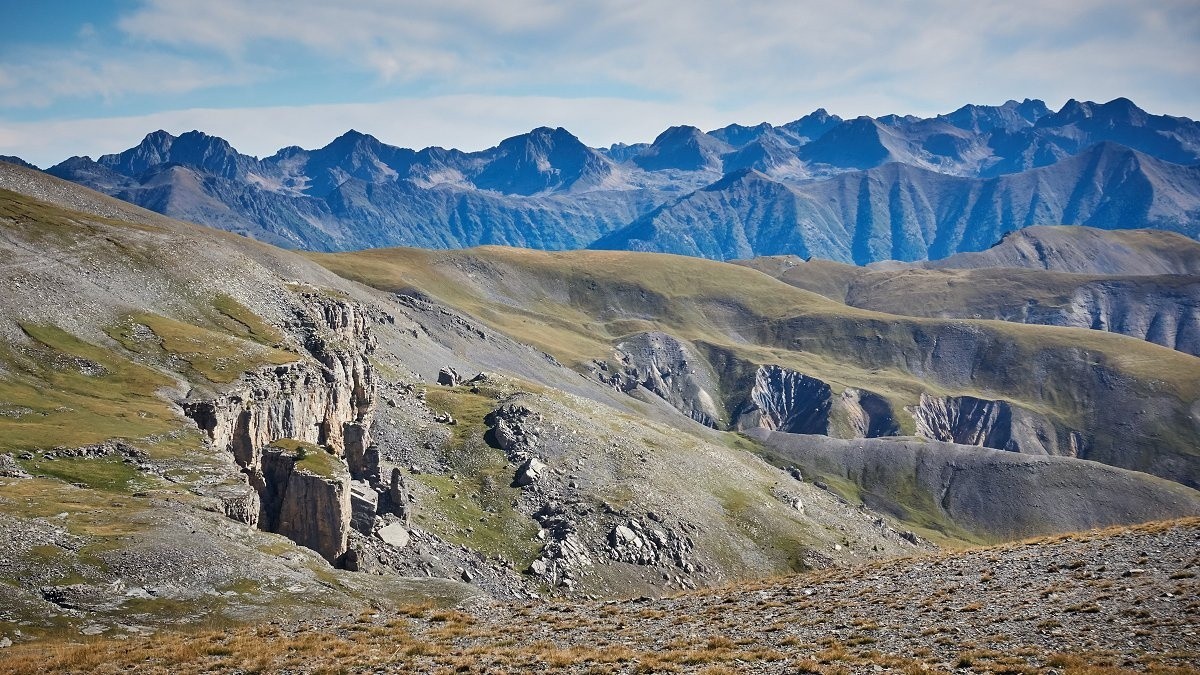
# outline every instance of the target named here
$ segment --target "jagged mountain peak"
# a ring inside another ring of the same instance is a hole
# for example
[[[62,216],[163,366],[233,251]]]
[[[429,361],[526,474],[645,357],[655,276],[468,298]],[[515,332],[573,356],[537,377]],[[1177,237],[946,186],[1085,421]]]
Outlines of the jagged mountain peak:
[[[1044,101],[1027,98],[1020,102],[1011,99],[999,106],[968,104],[950,113],[937,117],[959,128],[977,133],[987,133],[999,130],[1005,132],[1013,132],[1030,127],[1050,112]]]
[[[647,170],[658,170],[669,169],[689,171],[712,170],[719,170],[721,165],[720,156],[732,150],[729,144],[690,125],[680,125],[670,127],[662,132],[649,147],[633,160],[640,167]]]
[[[1037,127],[1059,127],[1074,124],[1115,126],[1120,125],[1136,127],[1145,126],[1151,116],[1128,98],[1120,97],[1103,104],[1088,101],[1068,100],[1060,110],[1040,118]]]
[[[707,132],[711,136],[727,143],[735,148],[740,148],[756,140],[774,128],[770,123],[764,122],[756,125],[750,126],[738,124],[731,124],[724,127]]]
[[[597,184],[611,173],[611,163],[596,151],[588,147],[563,127],[552,128],[544,126],[504,140],[497,147],[479,153],[485,164],[472,181],[476,187],[508,194],[532,195],[554,190],[562,190]]]

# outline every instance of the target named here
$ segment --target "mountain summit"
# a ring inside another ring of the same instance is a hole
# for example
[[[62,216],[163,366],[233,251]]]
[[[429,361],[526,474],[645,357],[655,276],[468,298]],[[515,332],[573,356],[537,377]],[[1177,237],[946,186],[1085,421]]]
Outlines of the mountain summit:
[[[667,128],[650,143],[616,144],[604,150],[590,148],[565,128],[540,127],[475,153],[441,148],[401,149],[353,129],[315,151],[290,146],[263,160],[241,154],[222,139],[194,131],[176,137],[162,130],[150,134],[136,147],[94,161],[78,156],[49,169],[50,173],[173,216],[239,232],[285,246],[328,251],[394,245],[442,248],[494,244],[559,249],[622,245],[716,257],[792,253],[863,264],[888,259],[933,259],[985,247],[1006,230],[1041,224],[1076,224],[1107,228],[1155,227],[1200,236],[1200,190],[1195,167],[1200,161],[1200,124],[1189,119],[1148,113],[1125,98],[1102,103],[1071,100],[1056,112],[1037,99],[1010,100],[998,106],[968,104],[936,118],[894,115],[843,119],[821,108],[787,124],[733,124],[707,132],[686,124]],[[745,191],[740,179],[748,169],[779,186]],[[728,188],[740,192],[714,203],[706,203]],[[648,222],[655,222],[654,237],[645,237]]]

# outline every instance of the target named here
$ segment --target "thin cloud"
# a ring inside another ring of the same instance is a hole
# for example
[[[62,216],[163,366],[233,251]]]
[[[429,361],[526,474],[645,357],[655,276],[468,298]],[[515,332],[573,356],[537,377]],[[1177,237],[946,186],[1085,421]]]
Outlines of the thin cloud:
[[[258,122],[276,102],[298,103],[285,109],[315,124],[324,108],[303,102],[348,103],[393,99],[364,109],[385,115],[404,110],[404,124],[429,132],[427,142],[468,147],[494,142],[501,129],[514,133],[558,121],[530,106],[533,101],[562,101],[563,123],[591,143],[646,140],[668,123],[722,124],[730,122],[789,121],[819,106],[844,116],[891,113],[933,115],[969,102],[998,104],[1009,98],[1040,97],[1053,105],[1068,98],[1103,100],[1125,95],[1153,112],[1200,117],[1200,3],[1188,0],[1122,5],[1100,0],[1052,2],[928,0],[902,3],[747,0],[743,2],[642,0],[513,0],[503,3],[462,0],[437,2],[366,0],[344,7],[318,0],[207,0],[145,0],[116,21],[119,46],[85,43],[66,50],[9,48],[0,69],[0,121],[6,108],[28,118],[31,106],[52,106],[53,114],[79,118],[72,128],[112,128],[112,123],[93,120],[95,104],[130,100],[177,119],[193,119],[191,111],[166,112],[186,93],[188,106],[205,106],[212,91],[221,89],[220,105],[268,139],[280,136]],[[280,143],[321,143],[349,126],[341,122]],[[43,162],[61,142],[35,139],[22,146]],[[353,126],[385,136],[396,120],[364,118]],[[673,112],[674,120],[651,116],[655,129],[637,119],[648,109]],[[572,99],[605,106],[600,115],[585,115]],[[442,111],[440,103],[453,100],[479,103],[461,110]],[[486,107],[491,103],[520,113],[508,118]],[[453,125],[416,118],[425,114],[444,115]],[[391,141],[417,146],[423,140],[403,135]],[[194,126],[218,132],[202,118]]]

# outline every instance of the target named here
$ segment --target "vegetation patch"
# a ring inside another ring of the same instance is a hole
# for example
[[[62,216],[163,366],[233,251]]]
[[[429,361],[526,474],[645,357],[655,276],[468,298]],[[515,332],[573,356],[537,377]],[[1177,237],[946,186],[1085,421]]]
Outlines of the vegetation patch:
[[[278,448],[293,455],[297,458],[295,468],[320,477],[330,479],[337,479],[347,475],[347,467],[343,461],[321,446],[295,439],[282,439],[272,442],[270,447]]]
[[[55,326],[22,324],[21,328],[30,339],[30,344],[0,344],[0,361],[5,371],[0,382],[0,410],[8,413],[0,415],[0,450],[50,449],[57,446],[74,447],[98,443],[113,438],[141,438],[165,433],[181,426],[183,422],[156,392],[175,383],[171,379],[147,367],[135,363],[104,348],[85,342]]]
[[[153,314],[135,314],[109,330],[109,335],[133,352],[149,356],[194,379],[198,376],[211,383],[231,383],[245,372],[264,365],[293,363],[300,358],[295,354]]]
[[[139,471],[135,466],[125,462],[123,458],[110,456],[101,458],[67,458],[47,459],[37,458],[20,462],[30,474],[49,476],[72,484],[102,491],[125,494],[154,487],[158,484],[157,480]]]
[[[276,348],[280,347],[284,339],[283,335],[275,327],[268,324],[257,315],[233,298],[223,293],[215,297],[212,304],[219,314],[226,320],[221,322],[223,326],[239,336],[269,347]]]
[[[512,506],[521,490],[511,486],[514,471],[501,451],[488,445],[484,439],[487,428],[483,419],[498,405],[494,392],[482,389],[474,394],[466,387],[430,389],[426,398],[433,409],[449,412],[456,420],[446,454],[455,476],[420,474],[414,477],[432,492],[433,508],[420,510],[417,517],[421,525],[449,541],[467,546],[487,555],[502,555],[521,568],[535,560],[540,545],[535,538],[538,528],[536,523]]]

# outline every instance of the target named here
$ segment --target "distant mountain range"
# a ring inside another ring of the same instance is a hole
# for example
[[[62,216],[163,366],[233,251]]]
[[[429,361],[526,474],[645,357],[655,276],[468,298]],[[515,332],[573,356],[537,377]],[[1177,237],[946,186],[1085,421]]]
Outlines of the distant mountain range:
[[[1026,99],[997,106],[970,105],[934,118],[892,115],[844,120],[821,109],[788,124],[731,125],[707,132],[686,125],[668,128],[651,143],[590,148],[565,129],[538,128],[476,153],[434,147],[418,150],[394,147],[353,129],[315,151],[290,146],[262,159],[240,154],[226,141],[195,130],[176,137],[162,130],[150,134],[135,148],[98,158],[72,157],[47,172],[170,216],[221,228],[287,247],[329,251],[400,245],[437,248],[498,244],[545,249],[603,248],[667,252],[721,259],[788,254],[862,264],[883,260],[931,260],[988,247],[1009,231],[1038,224],[1080,224],[1104,229],[1157,228],[1200,237],[1200,123],[1184,118],[1149,114],[1124,98],[1101,104],[1071,100],[1055,113],[1040,101]]]

